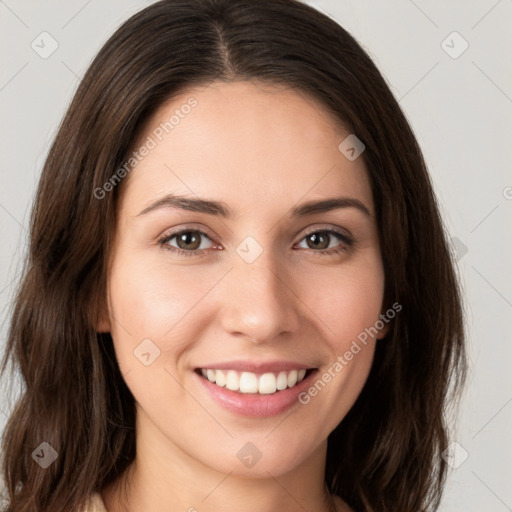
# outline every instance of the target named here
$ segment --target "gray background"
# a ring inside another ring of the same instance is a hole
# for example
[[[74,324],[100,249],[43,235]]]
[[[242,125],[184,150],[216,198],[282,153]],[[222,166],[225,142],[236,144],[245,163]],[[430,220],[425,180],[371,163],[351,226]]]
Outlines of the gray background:
[[[453,439],[458,443],[447,455],[453,467],[442,511],[512,511],[512,371],[512,347],[510,329],[512,306],[512,274],[510,270],[512,247],[512,158],[512,75],[511,71],[512,27],[512,0],[438,1],[416,0],[318,0],[310,3],[333,17],[359,40],[380,68],[409,119],[423,149],[457,258],[466,299],[467,324],[472,370]],[[26,248],[28,215],[36,183],[53,136],[84,71],[97,51],[124,19],[152,2],[139,0],[72,0],[68,1],[0,0],[0,37],[2,65],[0,73],[1,157],[0,217],[1,235],[0,271],[1,351],[5,342],[9,306]],[[0,430],[4,424],[11,405],[2,390],[0,405]],[[59,43],[56,51],[45,59],[35,52],[51,51],[52,39]]]

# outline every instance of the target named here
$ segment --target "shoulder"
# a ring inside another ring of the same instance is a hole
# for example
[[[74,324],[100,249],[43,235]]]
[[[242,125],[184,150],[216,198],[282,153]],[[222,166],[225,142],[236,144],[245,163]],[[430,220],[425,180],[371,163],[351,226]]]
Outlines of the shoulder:
[[[334,494],[333,498],[338,512],[353,512],[353,509],[349,507],[347,503],[338,496]]]
[[[76,512],[107,512],[101,496],[98,492],[94,492],[91,496],[84,508]]]

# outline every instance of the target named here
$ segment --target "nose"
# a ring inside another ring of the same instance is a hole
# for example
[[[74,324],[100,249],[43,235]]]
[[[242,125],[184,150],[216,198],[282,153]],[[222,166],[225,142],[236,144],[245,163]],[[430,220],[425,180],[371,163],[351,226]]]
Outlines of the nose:
[[[268,257],[261,256],[254,262],[237,261],[223,284],[220,313],[222,330],[230,335],[251,340],[254,344],[261,344],[271,342],[280,337],[288,337],[298,331],[300,320],[299,308],[300,300],[293,292],[293,283],[290,273],[279,267]]]

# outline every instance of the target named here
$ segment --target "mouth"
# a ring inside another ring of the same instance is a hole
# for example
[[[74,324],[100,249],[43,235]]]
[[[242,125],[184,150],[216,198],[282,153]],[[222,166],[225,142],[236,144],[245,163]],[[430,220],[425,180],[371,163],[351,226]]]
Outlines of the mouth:
[[[255,372],[225,368],[196,368],[194,372],[207,393],[218,405],[232,413],[245,416],[258,417],[266,417],[278,415],[295,405],[299,405],[299,395],[310,386],[315,374],[319,372],[317,368],[297,368]]]
[[[306,378],[314,369],[296,369],[288,371],[268,372],[260,374],[246,371],[211,369],[200,368],[196,370],[197,373],[217,386],[223,388],[242,394],[270,395],[296,386]]]

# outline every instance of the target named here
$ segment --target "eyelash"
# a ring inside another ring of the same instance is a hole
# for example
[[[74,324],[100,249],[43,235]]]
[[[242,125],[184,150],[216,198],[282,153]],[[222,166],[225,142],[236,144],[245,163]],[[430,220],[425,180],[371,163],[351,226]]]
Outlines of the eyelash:
[[[347,253],[353,246],[355,241],[348,236],[338,231],[331,229],[319,229],[309,232],[304,235],[299,242],[300,242],[310,235],[322,233],[323,234],[333,235],[340,240],[341,243],[335,248],[319,250],[317,251],[310,249],[313,253],[319,255],[336,256],[343,253]],[[201,253],[205,251],[205,249],[184,250],[169,245],[168,242],[178,236],[187,233],[193,233],[203,235],[211,241],[214,242],[209,235],[203,231],[196,229],[188,228],[166,235],[157,241],[166,250],[178,255],[189,256],[201,256]]]

